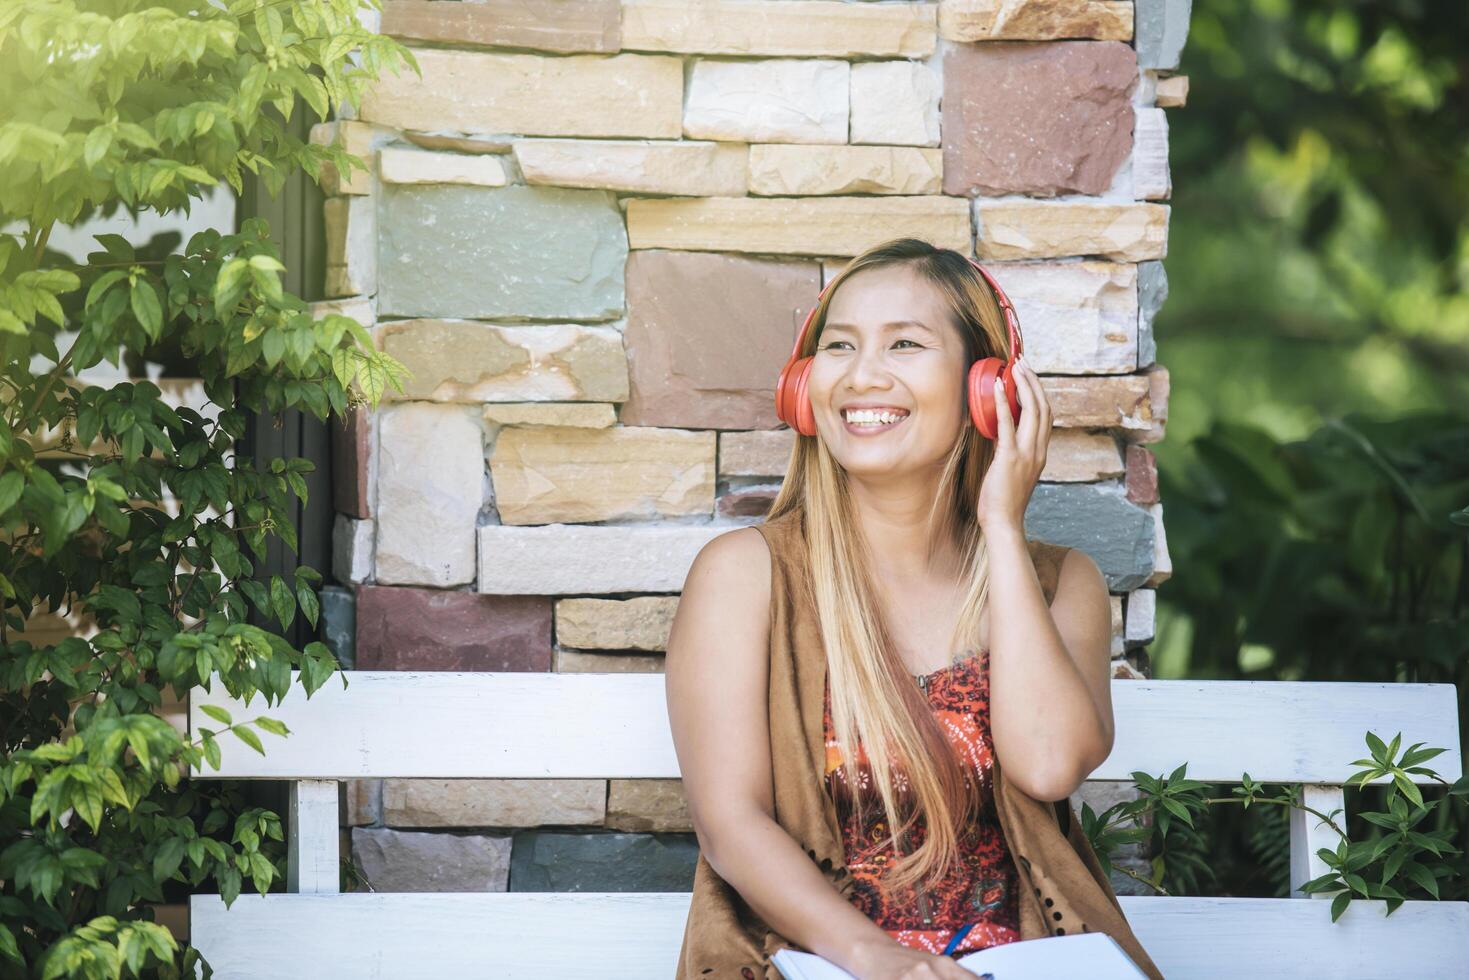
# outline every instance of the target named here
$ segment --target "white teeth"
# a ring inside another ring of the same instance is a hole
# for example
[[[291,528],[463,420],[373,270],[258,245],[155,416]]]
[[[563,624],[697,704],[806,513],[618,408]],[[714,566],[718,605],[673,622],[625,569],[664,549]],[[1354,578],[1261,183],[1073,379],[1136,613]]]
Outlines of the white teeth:
[[[850,423],[860,425],[881,425],[890,424],[905,418],[907,415],[892,412],[866,409],[849,410],[844,413],[846,420]]]

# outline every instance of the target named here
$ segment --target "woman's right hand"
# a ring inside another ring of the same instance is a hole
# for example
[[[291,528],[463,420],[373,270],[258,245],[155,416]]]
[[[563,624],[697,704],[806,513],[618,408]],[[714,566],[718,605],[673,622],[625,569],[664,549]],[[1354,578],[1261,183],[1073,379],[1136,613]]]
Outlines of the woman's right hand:
[[[976,975],[958,964],[953,958],[913,949],[891,942],[864,948],[857,963],[858,970],[854,972],[858,980],[977,980]]]

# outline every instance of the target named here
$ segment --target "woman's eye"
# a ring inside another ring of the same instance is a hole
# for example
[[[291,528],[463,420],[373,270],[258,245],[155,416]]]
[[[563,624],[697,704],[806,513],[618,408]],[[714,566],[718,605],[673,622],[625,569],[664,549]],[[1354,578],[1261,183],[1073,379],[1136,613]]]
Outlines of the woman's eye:
[[[833,349],[841,345],[851,346],[846,341],[832,341],[824,346],[816,348],[819,350]],[[922,346],[906,338],[901,338],[894,344],[909,344],[916,347]]]

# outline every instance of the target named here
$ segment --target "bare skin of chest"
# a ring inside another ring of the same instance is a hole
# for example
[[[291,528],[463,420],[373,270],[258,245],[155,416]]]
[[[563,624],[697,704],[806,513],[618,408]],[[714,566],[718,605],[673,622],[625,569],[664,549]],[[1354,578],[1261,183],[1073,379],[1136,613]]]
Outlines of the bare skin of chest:
[[[953,634],[961,612],[963,597],[956,581],[895,582],[889,579],[882,586],[883,611],[897,647],[911,674],[927,674],[947,667],[968,653],[963,645],[955,645]],[[987,646],[989,619],[987,608],[981,614],[977,649]]]

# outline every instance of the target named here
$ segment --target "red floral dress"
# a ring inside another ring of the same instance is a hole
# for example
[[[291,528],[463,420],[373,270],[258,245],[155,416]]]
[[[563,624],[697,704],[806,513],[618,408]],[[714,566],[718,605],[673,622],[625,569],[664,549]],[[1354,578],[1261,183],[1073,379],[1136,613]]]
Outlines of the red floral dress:
[[[862,746],[858,748],[859,786],[864,802],[865,825],[858,826],[832,725],[829,685],[823,697],[827,787],[836,803],[841,825],[846,862],[856,884],[848,899],[902,945],[941,955],[956,931],[974,922],[951,956],[1020,940],[1017,874],[994,809],[991,790],[992,748],[989,713],[988,649],[980,649],[979,653],[918,679],[950,743],[980,782],[985,811],[959,840],[964,862],[952,869],[939,886],[924,889],[930,922],[925,924],[916,889],[900,897],[886,892],[879,878],[885,867],[899,856],[890,842],[882,846],[889,830]],[[926,828],[921,820],[910,831],[905,853],[910,853],[923,843]],[[896,789],[903,800],[909,785],[898,775]]]

